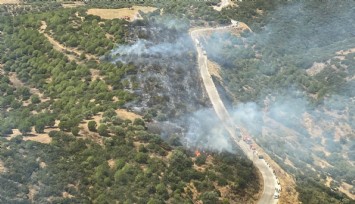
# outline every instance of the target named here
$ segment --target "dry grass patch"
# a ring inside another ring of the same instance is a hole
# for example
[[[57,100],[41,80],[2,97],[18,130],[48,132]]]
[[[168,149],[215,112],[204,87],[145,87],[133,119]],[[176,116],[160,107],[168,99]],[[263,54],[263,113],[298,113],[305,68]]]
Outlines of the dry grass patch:
[[[128,119],[132,121],[133,121],[138,118],[141,118],[141,116],[137,114],[130,112],[126,111],[128,110],[122,109],[117,109],[116,112],[119,117],[123,119]]]
[[[94,81],[100,79],[98,80],[103,80],[103,78],[104,77],[100,76],[100,70],[94,69],[90,69],[91,76],[91,80]]]
[[[15,137],[19,135],[23,135],[22,134],[18,129],[12,129],[12,132],[14,133],[7,135],[9,136],[5,138],[8,140],[10,140]]]
[[[51,127],[47,127],[45,128],[43,133],[36,133],[34,128],[33,126],[31,132],[27,135],[23,136],[23,140],[26,141],[34,141],[46,144],[49,144],[52,140],[53,139],[49,136],[49,132],[52,131],[59,131],[58,125],[60,121],[58,120],[55,121],[55,126]],[[9,140],[19,135],[23,135],[22,134],[18,129],[12,129],[13,133],[9,135],[8,134],[7,140]]]
[[[18,4],[21,2],[18,0],[0,0],[0,4]]]
[[[306,70],[306,73],[310,76],[314,76],[321,72],[326,66],[326,64],[322,63],[313,62],[315,63],[310,68]]]
[[[93,116],[89,119],[83,120],[79,125],[80,130],[79,135],[81,135],[82,136],[77,138],[81,138],[86,139],[84,138],[90,139],[95,142],[101,145],[103,145],[103,140],[101,136],[96,132],[93,132],[88,129],[88,122],[91,121],[95,121],[98,127],[100,124],[101,119],[102,121],[102,112],[99,113]]]
[[[99,16],[104,19],[111,19],[120,18],[122,19],[126,17],[128,17],[130,18],[126,20],[133,21],[140,18],[141,18],[138,11],[143,11],[141,12],[147,13],[155,11],[158,8],[152,7],[134,6],[131,8],[111,9],[90,9],[87,11],[87,15],[88,14]]]
[[[40,134],[36,134],[32,136],[31,134],[31,136],[27,136],[23,137],[23,140],[28,141],[28,140],[32,141],[41,142],[39,143],[49,144],[52,140],[51,136],[50,138],[48,134],[49,133],[42,133]]]
[[[72,8],[86,5],[82,2],[73,2],[71,3],[62,3],[62,6],[65,8]]]
[[[110,168],[114,168],[115,164],[115,160],[111,159],[107,161]]]
[[[220,74],[220,68],[218,64],[212,61],[208,60],[207,64],[208,70],[210,74],[216,77],[220,80],[222,81],[222,78]]]
[[[355,200],[355,194],[353,194],[349,191],[353,188],[353,185],[347,184],[349,183],[342,182],[340,187],[339,188],[340,191],[345,194],[352,199]]]

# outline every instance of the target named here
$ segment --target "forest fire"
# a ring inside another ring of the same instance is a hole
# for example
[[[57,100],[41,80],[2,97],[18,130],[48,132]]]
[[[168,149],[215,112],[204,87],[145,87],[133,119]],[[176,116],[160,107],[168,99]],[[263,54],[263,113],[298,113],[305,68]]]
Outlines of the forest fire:
[[[195,152],[195,156],[197,157],[201,155],[201,154],[197,149]]]

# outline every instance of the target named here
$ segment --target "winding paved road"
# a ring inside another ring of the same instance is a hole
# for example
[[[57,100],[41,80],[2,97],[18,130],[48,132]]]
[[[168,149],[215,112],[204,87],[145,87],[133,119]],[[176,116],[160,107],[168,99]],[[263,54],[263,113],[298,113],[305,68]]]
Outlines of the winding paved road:
[[[215,111],[217,115],[223,123],[226,129],[229,133],[231,137],[240,147],[243,151],[259,170],[261,173],[263,178],[264,186],[263,192],[258,202],[260,204],[276,204],[278,200],[274,198],[276,188],[280,189],[280,187],[277,183],[277,179],[273,173],[273,170],[269,166],[263,159],[259,159],[253,150],[250,149],[248,144],[238,138],[235,131],[236,126],[233,124],[232,120],[221,99],[215,86],[207,67],[207,56],[203,54],[203,49],[197,43],[198,36],[202,34],[202,32],[219,30],[224,29],[231,27],[230,25],[225,27],[213,28],[203,28],[194,30],[190,32],[192,38],[198,53],[198,64],[202,79],[208,95]]]

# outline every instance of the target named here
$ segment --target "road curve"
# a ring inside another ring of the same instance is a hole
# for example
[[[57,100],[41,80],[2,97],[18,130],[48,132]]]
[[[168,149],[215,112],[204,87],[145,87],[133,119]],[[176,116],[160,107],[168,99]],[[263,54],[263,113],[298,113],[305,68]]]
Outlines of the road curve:
[[[190,32],[191,37],[194,43],[197,50],[198,56],[198,65],[203,82],[204,85],[211,102],[216,113],[219,118],[223,123],[226,129],[229,133],[231,137],[247,156],[247,157],[253,161],[254,165],[258,168],[262,175],[263,179],[264,186],[262,195],[258,201],[258,204],[276,204],[278,200],[274,198],[276,188],[278,189],[282,188],[278,184],[277,179],[273,173],[273,171],[264,159],[259,159],[253,150],[250,149],[248,144],[238,138],[235,131],[236,126],[233,123],[231,118],[220,97],[209,72],[207,66],[207,56],[203,54],[203,49],[197,44],[197,40],[199,35],[206,31],[212,31],[224,29],[231,27],[232,26],[224,26],[226,27],[212,28],[204,28],[196,29]]]

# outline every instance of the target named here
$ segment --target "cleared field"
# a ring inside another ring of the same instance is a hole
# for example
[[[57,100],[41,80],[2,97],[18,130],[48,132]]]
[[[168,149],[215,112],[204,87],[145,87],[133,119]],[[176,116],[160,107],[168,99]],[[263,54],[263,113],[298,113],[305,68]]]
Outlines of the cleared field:
[[[0,4],[18,4],[21,2],[18,0],[0,0]]]
[[[51,136],[50,138],[48,134],[49,133],[44,133],[40,134],[37,134],[33,136],[29,136],[23,137],[23,140],[28,141],[26,140],[34,141],[42,143],[49,144],[52,140]]]
[[[72,8],[86,5],[82,2],[74,2],[72,3],[64,3],[61,5],[65,8]]]
[[[110,19],[121,18],[130,17],[127,20],[131,21],[141,18],[138,11],[143,11],[141,12],[147,13],[155,11],[158,8],[152,7],[134,6],[131,8],[111,9],[90,9],[87,11],[87,15],[88,14],[99,16],[104,19]]]
[[[141,118],[141,116],[136,114],[132,112],[128,112],[127,110],[123,109],[117,109],[116,112],[119,117],[123,119],[128,119],[132,121],[134,121],[134,119],[139,118]]]

